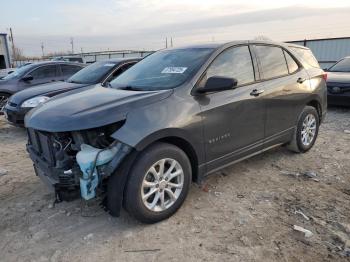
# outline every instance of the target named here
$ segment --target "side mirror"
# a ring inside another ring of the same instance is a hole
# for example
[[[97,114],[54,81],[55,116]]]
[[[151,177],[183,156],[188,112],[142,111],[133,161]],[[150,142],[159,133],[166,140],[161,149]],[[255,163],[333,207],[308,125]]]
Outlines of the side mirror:
[[[236,88],[238,83],[237,80],[238,79],[233,78],[221,77],[217,76],[213,76],[213,77],[208,78],[206,83],[204,87],[202,88],[198,88],[197,91],[199,93],[204,93],[221,91],[234,89]]]
[[[32,75],[28,75],[24,77],[20,80],[23,80],[24,82],[28,82],[33,80],[34,79]]]

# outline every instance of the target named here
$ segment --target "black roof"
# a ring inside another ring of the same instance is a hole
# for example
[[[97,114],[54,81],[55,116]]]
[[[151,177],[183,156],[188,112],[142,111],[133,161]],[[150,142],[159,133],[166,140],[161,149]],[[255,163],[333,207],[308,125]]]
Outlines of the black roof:
[[[139,61],[143,59],[143,57],[130,57],[126,58],[115,58],[103,60],[97,61],[95,62],[110,62],[117,63],[124,62],[135,61]]]
[[[86,64],[74,62],[64,61],[42,61],[38,62],[34,62],[29,65],[35,66],[38,65],[47,65],[54,64],[52,65],[59,64],[66,64],[75,65],[86,66]]]

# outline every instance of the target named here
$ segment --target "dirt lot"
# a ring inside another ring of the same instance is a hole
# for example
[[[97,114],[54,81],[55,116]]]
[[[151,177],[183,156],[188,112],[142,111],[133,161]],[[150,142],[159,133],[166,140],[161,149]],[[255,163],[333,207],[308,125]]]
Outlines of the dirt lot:
[[[31,162],[25,151],[26,135],[24,130],[10,126],[0,117],[0,239],[1,261],[348,261],[350,254],[350,136],[345,130],[350,130],[350,109],[330,108],[325,124],[321,127],[319,137],[315,146],[309,153],[300,155],[291,153],[283,148],[276,149],[235,165],[214,176],[209,177],[202,187],[194,185],[183,207],[170,219],[154,225],[144,225],[139,223],[123,211],[121,218],[112,218],[98,207],[97,201],[88,204],[78,201],[58,204],[52,207],[54,197],[34,174]],[[309,230],[314,234],[310,237],[305,237],[303,233],[293,230],[293,225],[297,225]],[[310,170],[317,174],[316,178],[309,178],[301,174]],[[301,211],[306,217],[299,213],[294,211]]]

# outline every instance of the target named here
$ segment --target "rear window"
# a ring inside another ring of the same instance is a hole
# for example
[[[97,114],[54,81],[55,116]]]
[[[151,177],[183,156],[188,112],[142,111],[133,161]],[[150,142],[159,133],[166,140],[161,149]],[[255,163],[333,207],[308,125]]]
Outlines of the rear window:
[[[283,51],[281,48],[272,46],[261,46],[259,45],[255,47],[259,58],[263,73],[263,78],[265,79],[269,79],[286,75],[288,75],[288,69]]]
[[[65,75],[72,75],[81,70],[82,68],[82,67],[71,65],[63,65],[65,64],[61,65],[62,74]]]
[[[311,50],[307,49],[300,48],[296,47],[289,47],[301,60],[302,63],[312,67],[319,68],[320,68],[320,66],[317,60],[314,56]]]

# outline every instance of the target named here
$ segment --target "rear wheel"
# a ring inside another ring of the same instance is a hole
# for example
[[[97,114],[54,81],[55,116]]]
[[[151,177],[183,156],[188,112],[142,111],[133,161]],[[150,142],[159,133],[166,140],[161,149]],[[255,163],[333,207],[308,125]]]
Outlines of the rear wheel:
[[[141,153],[141,156],[137,159],[135,164],[131,171],[127,184],[125,196],[125,207],[131,215],[140,221],[146,223],[154,223],[160,221],[169,217],[177,211],[184,201],[188,193],[191,180],[191,164],[186,154],[180,149],[174,145],[163,143],[156,143]]]
[[[5,106],[7,102],[9,97],[10,97],[10,94],[4,93],[0,93],[0,115],[4,114],[3,113],[3,109]]]
[[[293,138],[288,147],[290,150],[298,153],[302,153],[306,152],[312,148],[316,140],[318,134],[319,128],[319,116],[317,111],[314,107],[306,106],[302,112],[299,118],[298,122],[297,127],[294,133]]]

